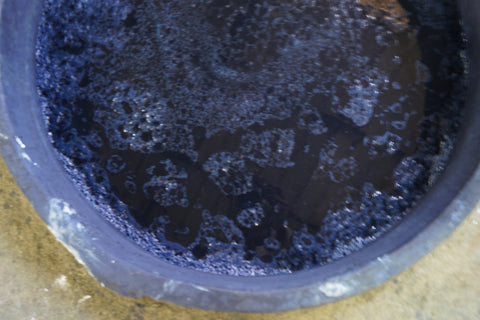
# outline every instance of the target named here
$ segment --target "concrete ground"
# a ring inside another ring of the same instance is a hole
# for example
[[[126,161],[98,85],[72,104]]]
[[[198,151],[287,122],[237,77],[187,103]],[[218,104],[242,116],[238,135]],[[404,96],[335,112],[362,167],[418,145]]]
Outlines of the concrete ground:
[[[214,319],[225,320],[244,319],[261,320],[346,319],[350,320],[359,319],[430,319],[441,320],[480,319],[480,202],[455,232],[437,248],[408,270],[377,288],[351,298],[319,307],[276,314],[245,314],[221,313],[187,308],[143,298],[126,298],[100,286],[60,243],[51,234],[44,223],[37,215],[0,158],[0,320],[35,320],[102,319],[129,320],[152,319],[173,320]]]

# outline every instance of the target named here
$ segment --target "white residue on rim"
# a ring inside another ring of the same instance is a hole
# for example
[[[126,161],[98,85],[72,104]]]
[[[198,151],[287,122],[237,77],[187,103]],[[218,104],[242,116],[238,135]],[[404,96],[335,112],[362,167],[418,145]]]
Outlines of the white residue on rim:
[[[318,288],[322,293],[329,297],[336,298],[343,296],[351,292],[352,288],[344,283],[340,282],[332,281],[333,282],[328,282],[320,285]]]
[[[18,136],[16,137],[15,138],[16,143],[21,147],[19,148],[25,149],[26,147],[26,146]]]

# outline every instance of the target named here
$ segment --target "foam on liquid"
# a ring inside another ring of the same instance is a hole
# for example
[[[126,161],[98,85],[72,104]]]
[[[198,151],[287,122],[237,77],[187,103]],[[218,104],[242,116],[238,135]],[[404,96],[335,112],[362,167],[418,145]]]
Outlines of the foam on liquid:
[[[37,75],[40,98],[51,138],[60,158],[78,187],[106,219],[145,250],[177,265],[221,274],[256,275],[290,272],[324,264],[357,250],[390,229],[431,185],[447,161],[458,128],[464,80],[461,38],[453,3],[434,1],[407,4],[411,8],[410,24],[353,0],[248,1],[208,0],[199,1],[93,0],[46,0],[37,43]]]

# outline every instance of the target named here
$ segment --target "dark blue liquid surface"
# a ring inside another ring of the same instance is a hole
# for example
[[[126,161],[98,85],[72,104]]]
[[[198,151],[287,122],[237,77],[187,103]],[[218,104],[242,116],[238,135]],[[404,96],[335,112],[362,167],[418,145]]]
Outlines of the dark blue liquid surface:
[[[448,1],[405,4],[411,11],[410,24],[397,21],[384,12],[360,5],[355,1],[165,1],[127,0],[91,1],[47,0],[36,47],[38,88],[49,132],[63,164],[79,188],[106,219],[143,248],[175,264],[217,273],[256,275],[289,272],[324,264],[359,249],[390,229],[428,189],[446,164],[460,121],[464,80],[463,44],[455,10]]]

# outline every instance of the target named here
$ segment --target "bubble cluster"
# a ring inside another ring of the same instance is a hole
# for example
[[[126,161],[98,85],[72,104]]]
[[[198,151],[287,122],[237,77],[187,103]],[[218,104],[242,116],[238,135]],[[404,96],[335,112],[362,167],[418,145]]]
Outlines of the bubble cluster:
[[[247,228],[258,227],[262,222],[265,216],[264,217],[264,212],[262,206],[258,203],[254,203],[256,204],[252,207],[247,208],[242,210],[241,211],[237,216],[237,221],[242,227]]]
[[[247,158],[262,167],[270,166],[280,168],[290,167],[295,165],[290,159],[295,146],[295,132],[291,129],[284,130],[280,129],[273,129],[257,134],[250,132],[248,132],[242,136],[242,143],[240,147],[241,153]]]
[[[389,154],[393,154],[398,151],[400,145],[403,139],[398,135],[392,133],[388,131],[382,135],[365,137],[364,140],[364,145],[369,148],[369,154],[373,156],[385,151]]]
[[[188,207],[189,202],[188,201],[186,192],[186,188],[183,184],[179,184],[177,180],[163,177],[153,177],[151,180],[143,185],[143,190],[148,200],[149,199],[153,199],[161,205],[167,207],[176,204],[184,207]]]
[[[388,78],[385,76],[378,77],[378,71],[373,69],[370,73],[376,77],[368,77],[365,79],[355,79],[353,84],[347,87],[346,89],[350,99],[343,107],[339,109],[339,112],[346,117],[351,119],[357,126],[364,126],[369,122],[374,112],[374,108],[378,103],[378,96],[380,93],[379,87],[385,83]],[[347,79],[347,84],[352,80]]]
[[[51,140],[73,181],[104,218],[144,249],[176,265],[215,273],[247,276],[290,272],[324,264],[353,252],[379,237],[400,220],[441,174],[452,148],[460,119],[465,74],[457,16],[451,4],[431,0],[410,2],[412,21],[354,0],[245,1],[223,0],[180,1],[112,0],[101,1],[46,0],[37,38],[37,80],[39,96]]]
[[[123,160],[119,155],[113,155],[107,160],[106,169],[113,174],[117,174],[121,172],[126,166],[126,164]]]
[[[244,194],[252,190],[253,186],[253,178],[252,174],[247,172],[245,167],[245,163],[241,156],[237,153],[220,152],[213,155],[203,164],[203,169],[209,173],[209,177],[225,194],[238,195]]]
[[[323,175],[328,176],[332,182],[336,183],[343,182],[348,179],[352,177],[357,173],[358,165],[354,157],[350,155],[346,157],[341,158],[334,156],[336,155],[338,146],[333,142],[329,141],[326,147],[320,150],[318,166],[314,173],[314,177],[318,179]]]

